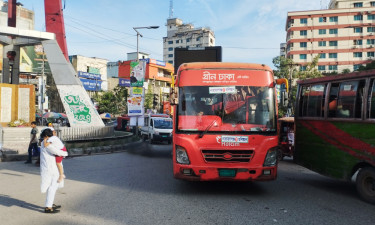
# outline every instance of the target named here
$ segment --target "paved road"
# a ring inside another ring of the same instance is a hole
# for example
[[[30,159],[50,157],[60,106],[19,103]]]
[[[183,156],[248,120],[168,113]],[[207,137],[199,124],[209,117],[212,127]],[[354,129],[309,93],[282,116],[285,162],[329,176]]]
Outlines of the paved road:
[[[128,225],[157,224],[234,224],[341,224],[373,224],[375,220],[375,205],[370,205],[358,199],[353,184],[326,178],[296,165],[289,160],[282,161],[279,166],[279,176],[276,181],[251,183],[233,182],[190,182],[175,180],[172,176],[171,145],[138,143],[126,147],[127,152],[73,158],[64,160],[67,178],[64,188],[59,190],[56,197],[56,203],[63,205],[61,213],[53,215],[42,213],[45,196],[39,192],[40,181],[39,168],[22,162],[0,162],[0,224],[7,225],[35,224],[39,225],[50,224],[124,224]]]

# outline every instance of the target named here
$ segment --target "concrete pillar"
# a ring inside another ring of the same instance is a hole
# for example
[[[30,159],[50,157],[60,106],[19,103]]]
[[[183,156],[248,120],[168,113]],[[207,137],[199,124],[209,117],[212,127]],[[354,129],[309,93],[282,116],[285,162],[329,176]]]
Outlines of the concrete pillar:
[[[15,84],[19,84],[19,76],[20,56],[20,47],[18,46],[11,45],[7,45],[3,47],[3,70],[2,83]],[[15,51],[16,55],[14,61],[10,61],[7,57],[7,52],[10,51]]]

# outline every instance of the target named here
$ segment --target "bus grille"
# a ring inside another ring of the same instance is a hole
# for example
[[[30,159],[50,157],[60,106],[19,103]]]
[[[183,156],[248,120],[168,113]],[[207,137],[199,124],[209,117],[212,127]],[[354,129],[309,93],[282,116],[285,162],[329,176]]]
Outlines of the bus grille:
[[[249,162],[253,155],[253,151],[251,150],[202,150],[202,153],[204,158],[206,162]]]

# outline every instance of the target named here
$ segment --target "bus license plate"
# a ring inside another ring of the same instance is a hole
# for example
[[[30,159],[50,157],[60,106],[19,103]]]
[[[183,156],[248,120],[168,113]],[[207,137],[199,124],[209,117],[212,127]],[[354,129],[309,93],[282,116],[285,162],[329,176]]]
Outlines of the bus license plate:
[[[235,177],[236,175],[236,170],[232,169],[219,169],[219,177]]]

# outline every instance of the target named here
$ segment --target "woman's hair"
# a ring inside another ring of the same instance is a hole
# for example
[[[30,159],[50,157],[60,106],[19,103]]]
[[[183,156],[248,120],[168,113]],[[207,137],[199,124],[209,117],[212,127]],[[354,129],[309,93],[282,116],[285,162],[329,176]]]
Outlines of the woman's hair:
[[[42,139],[43,138],[48,137],[52,137],[53,135],[53,131],[50,129],[44,129],[41,134]]]

